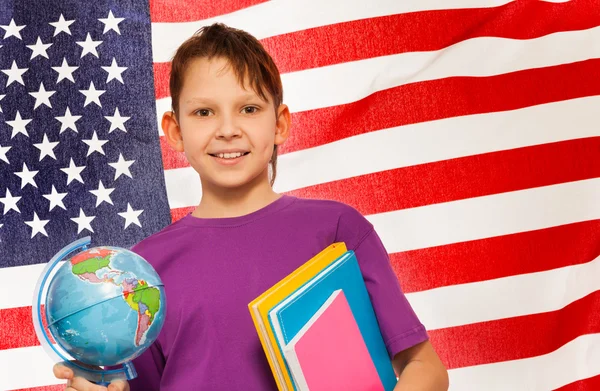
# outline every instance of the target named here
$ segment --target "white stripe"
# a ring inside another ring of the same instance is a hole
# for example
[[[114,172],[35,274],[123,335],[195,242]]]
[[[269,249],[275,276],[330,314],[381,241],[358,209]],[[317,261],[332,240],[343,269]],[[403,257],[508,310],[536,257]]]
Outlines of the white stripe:
[[[379,0],[375,3],[358,0],[305,0],[299,1],[273,0],[232,13],[199,21],[175,23],[152,23],[152,49],[154,62],[165,62],[170,61],[177,47],[204,25],[220,22],[247,31],[259,39],[322,26],[381,16],[429,10],[470,8],[484,8],[500,6],[512,2],[504,0]]]
[[[589,334],[578,337],[555,351],[548,354],[532,358],[455,369],[449,370],[450,384],[450,391],[544,391],[556,389],[576,381],[589,378],[600,374],[600,334]]]
[[[585,264],[569,266],[547,271],[519,275],[485,281],[443,287],[420,292],[410,293],[406,295],[411,305],[427,329],[432,330],[533,314],[556,311],[600,289],[600,256]],[[543,262],[543,259],[533,259],[537,262]]]
[[[467,199],[390,212],[367,216],[377,231],[389,253],[413,250],[542,229],[578,222],[600,219],[600,178],[591,179]]]
[[[277,192],[284,192],[315,185],[377,172],[467,156],[580,138],[600,136],[600,129],[596,125],[597,109],[600,105],[600,95],[541,105],[516,110],[457,117],[409,125],[367,133],[320,146],[282,155],[278,158],[278,176],[274,187]],[[187,207],[197,205],[202,194],[197,173],[190,167],[166,170],[165,175],[168,198],[171,208]]]
[[[600,178],[586,180],[462,200],[366,216],[374,225],[388,252],[392,253],[522,232],[540,229],[588,220],[600,219]],[[31,305],[31,295],[38,276],[33,273],[20,272],[21,280],[12,280],[16,270],[0,269],[0,281],[6,282],[0,286],[0,308]],[[14,295],[15,290],[24,294]]]
[[[53,374],[52,370],[54,363],[39,345],[34,347],[30,347],[5,350],[0,350],[0,366],[2,375],[0,377],[0,390],[10,390],[51,385],[67,383],[65,381],[56,379]]]
[[[498,75],[534,68],[539,68],[581,61],[600,57],[600,26],[591,29],[556,33],[529,40],[517,40],[504,38],[488,37],[475,38],[463,41],[439,51],[427,52],[412,52],[372,58],[295,72],[281,75],[286,103],[293,113],[346,104],[357,101],[379,91],[412,83],[459,76],[482,77]],[[170,110],[171,98],[163,98],[157,101],[157,120],[160,128],[160,120],[164,111]]]

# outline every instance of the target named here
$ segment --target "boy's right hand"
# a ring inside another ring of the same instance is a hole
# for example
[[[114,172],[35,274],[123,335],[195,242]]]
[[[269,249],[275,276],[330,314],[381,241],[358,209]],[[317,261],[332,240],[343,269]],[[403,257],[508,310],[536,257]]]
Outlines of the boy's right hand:
[[[53,368],[54,376],[59,379],[67,380],[66,388],[65,391],[131,391],[127,381],[121,380],[113,381],[107,388],[90,382],[82,377],[74,376],[74,372],[69,368],[62,364],[58,363]]]

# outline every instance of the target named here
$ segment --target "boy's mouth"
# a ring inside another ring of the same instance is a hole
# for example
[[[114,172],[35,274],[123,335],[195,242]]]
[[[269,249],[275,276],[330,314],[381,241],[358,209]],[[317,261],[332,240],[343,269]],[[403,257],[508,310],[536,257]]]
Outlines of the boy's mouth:
[[[231,152],[229,153],[224,153],[208,154],[214,157],[216,157],[224,159],[233,159],[245,156],[251,152]]]

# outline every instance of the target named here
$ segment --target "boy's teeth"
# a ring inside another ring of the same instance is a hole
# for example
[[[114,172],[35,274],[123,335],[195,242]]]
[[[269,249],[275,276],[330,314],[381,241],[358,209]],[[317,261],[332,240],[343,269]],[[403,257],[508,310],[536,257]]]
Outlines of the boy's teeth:
[[[221,153],[216,155],[218,156],[218,157],[227,159],[240,157],[241,155],[242,157],[243,153]]]

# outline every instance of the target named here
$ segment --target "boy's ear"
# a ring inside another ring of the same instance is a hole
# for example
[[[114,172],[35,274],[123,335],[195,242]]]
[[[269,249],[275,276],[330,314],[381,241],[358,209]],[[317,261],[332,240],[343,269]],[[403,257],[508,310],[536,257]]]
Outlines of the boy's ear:
[[[287,105],[281,104],[277,111],[276,128],[275,141],[275,145],[280,145],[284,143],[287,139],[289,137],[291,125],[291,117],[289,109]]]
[[[178,124],[177,120],[173,111],[168,111],[163,114],[161,125],[162,129],[169,144],[172,148],[179,152],[183,152],[184,150],[183,141],[180,128]]]

